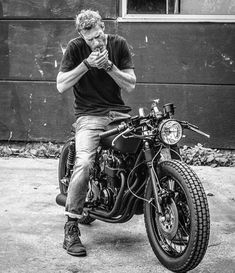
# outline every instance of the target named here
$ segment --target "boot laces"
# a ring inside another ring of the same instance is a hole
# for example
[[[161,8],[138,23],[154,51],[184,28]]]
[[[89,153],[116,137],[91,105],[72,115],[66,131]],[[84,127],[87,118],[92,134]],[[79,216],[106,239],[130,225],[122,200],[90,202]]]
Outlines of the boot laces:
[[[68,233],[74,240],[79,239],[80,233],[80,231],[78,227],[77,222],[74,223],[69,226]]]

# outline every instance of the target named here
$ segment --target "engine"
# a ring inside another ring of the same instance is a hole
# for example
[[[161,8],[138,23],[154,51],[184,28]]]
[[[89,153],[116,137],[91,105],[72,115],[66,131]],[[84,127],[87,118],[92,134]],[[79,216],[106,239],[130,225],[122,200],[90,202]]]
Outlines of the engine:
[[[129,171],[133,166],[134,159],[130,156],[124,156],[123,154],[116,152],[112,150],[101,150],[97,155],[93,172],[91,176],[88,196],[89,202],[91,202],[97,206],[107,211],[110,211],[114,205],[121,186],[121,178],[119,174],[124,169],[127,176]]]
[[[113,207],[120,188],[120,176],[119,178],[118,173],[121,169],[123,165],[122,160],[118,155],[114,155],[114,154],[107,150],[103,150],[100,155],[99,160],[99,168],[100,166],[99,178],[98,180],[100,184],[101,188],[100,195],[100,199],[101,205],[105,208],[103,209],[109,210]]]

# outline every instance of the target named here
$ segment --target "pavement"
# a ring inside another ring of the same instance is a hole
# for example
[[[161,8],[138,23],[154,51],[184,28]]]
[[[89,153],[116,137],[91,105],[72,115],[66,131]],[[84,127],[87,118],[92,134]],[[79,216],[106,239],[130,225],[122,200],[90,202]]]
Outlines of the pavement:
[[[68,255],[62,247],[63,235],[63,229],[65,218],[63,214],[65,208],[58,206],[55,202],[55,198],[59,191],[57,179],[57,172],[58,160],[52,159],[11,158],[0,158],[0,243],[0,272],[19,273],[43,272],[55,273],[129,273],[165,273],[170,272],[161,265],[155,256],[148,242],[144,226],[143,215],[133,217],[129,222],[122,224],[109,224],[97,220],[89,226],[81,226],[82,240],[87,248],[88,256],[81,258]],[[190,272],[197,273],[201,272],[235,273],[235,167],[221,167],[217,168],[205,167],[192,167],[201,179],[208,197],[211,219],[211,231],[209,245],[205,257],[199,266]]]

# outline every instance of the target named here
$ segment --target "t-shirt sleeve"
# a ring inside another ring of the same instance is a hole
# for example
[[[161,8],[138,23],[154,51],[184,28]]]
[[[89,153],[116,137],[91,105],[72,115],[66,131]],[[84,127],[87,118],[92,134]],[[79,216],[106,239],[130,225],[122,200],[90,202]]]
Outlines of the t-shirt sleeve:
[[[72,42],[69,42],[63,55],[61,62],[59,71],[63,72],[67,72],[73,69],[78,65],[77,60],[74,49],[74,46]]]
[[[131,54],[127,41],[123,38],[121,39],[120,50],[120,57],[119,68],[120,70],[127,69],[134,69],[134,65]]]

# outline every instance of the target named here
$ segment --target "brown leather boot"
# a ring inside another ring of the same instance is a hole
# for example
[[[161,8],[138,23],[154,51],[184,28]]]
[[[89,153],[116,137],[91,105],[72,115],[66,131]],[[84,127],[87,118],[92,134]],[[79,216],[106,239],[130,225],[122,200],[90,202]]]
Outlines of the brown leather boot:
[[[66,249],[68,254],[75,256],[86,256],[86,249],[81,242],[80,238],[78,237],[81,235],[78,226],[78,221],[70,221],[66,222],[64,227],[65,233],[64,241],[63,244],[63,248]]]

